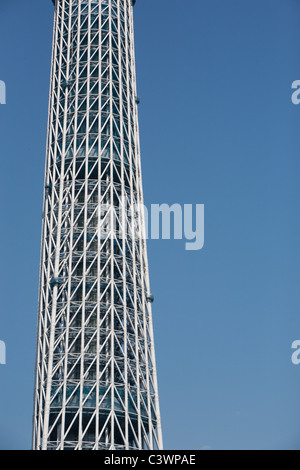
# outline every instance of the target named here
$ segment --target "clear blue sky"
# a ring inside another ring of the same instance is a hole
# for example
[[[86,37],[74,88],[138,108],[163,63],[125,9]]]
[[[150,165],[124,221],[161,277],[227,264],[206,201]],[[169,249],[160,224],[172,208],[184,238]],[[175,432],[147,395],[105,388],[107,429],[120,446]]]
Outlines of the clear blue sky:
[[[199,252],[185,252],[183,241],[149,241],[149,255],[152,290],[155,294],[154,322],[164,440],[166,449],[300,449],[300,368],[291,364],[291,343],[300,337],[300,187],[300,108],[291,104],[291,83],[300,78],[300,0],[138,0],[135,7],[135,26],[143,176],[146,203],[205,203],[205,247]],[[40,236],[53,10],[51,0],[0,0],[0,79],[7,83],[7,106],[0,105],[0,199],[1,209],[0,338],[7,344],[7,366],[0,366],[0,449],[29,449],[31,444],[31,433]]]

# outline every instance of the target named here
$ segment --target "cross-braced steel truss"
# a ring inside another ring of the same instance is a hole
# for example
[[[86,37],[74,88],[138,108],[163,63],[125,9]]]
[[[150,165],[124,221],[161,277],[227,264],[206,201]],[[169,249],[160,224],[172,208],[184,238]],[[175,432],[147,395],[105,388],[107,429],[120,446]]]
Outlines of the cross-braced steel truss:
[[[155,360],[150,293],[143,213],[132,209],[134,205],[143,204],[136,89],[132,0],[56,0],[49,112],[40,279],[33,442],[33,449],[76,450],[127,449],[162,449],[162,439]]]

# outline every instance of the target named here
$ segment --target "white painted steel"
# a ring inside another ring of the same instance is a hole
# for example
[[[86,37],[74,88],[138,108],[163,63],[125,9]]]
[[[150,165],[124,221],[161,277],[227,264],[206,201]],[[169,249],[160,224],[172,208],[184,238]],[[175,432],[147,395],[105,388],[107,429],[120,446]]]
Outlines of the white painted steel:
[[[132,210],[133,205],[143,204],[134,49],[133,10],[132,0],[56,0],[51,75],[41,253],[33,441],[33,449],[74,450],[96,450],[163,449],[155,357],[144,219],[142,212]],[[126,225],[130,233],[120,232]]]

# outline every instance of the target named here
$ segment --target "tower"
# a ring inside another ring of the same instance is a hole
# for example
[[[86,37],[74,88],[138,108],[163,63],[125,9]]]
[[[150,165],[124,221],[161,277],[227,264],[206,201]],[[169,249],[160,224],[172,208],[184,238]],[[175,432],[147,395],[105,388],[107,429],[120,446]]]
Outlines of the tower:
[[[134,47],[133,12],[134,0],[53,0],[55,12],[48,123],[40,276],[33,434],[33,450],[121,450],[162,449],[162,440],[153,334],[151,303],[143,210],[137,210],[143,203],[137,105]]]

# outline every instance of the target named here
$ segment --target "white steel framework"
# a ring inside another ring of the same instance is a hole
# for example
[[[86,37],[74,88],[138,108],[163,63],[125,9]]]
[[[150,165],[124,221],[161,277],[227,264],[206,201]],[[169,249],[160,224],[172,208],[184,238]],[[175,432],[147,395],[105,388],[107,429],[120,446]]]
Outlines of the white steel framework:
[[[56,0],[52,60],[41,253],[35,394],[33,429],[33,449],[38,450],[123,450],[162,449],[162,439],[153,335],[151,303],[143,213],[132,209],[134,205],[143,204],[136,88],[133,21],[133,0]]]

